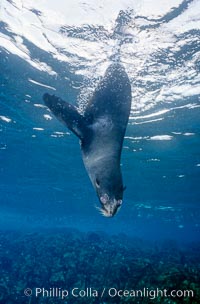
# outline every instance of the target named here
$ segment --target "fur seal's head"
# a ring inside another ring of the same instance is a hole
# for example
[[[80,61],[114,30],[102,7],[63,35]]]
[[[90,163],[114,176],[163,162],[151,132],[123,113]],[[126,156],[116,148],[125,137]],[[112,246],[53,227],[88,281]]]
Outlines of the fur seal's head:
[[[113,183],[113,179],[108,183],[105,182],[105,180],[101,180],[97,178],[95,180],[95,185],[96,191],[100,201],[101,207],[97,207],[97,208],[103,216],[108,217],[113,217],[119,210],[122,204],[123,194],[124,189],[125,191],[125,187],[123,187],[122,183],[116,182],[118,183]]]
[[[83,158],[86,169],[88,173],[93,186],[99,199],[101,207],[96,206],[96,207],[104,217],[113,217],[119,210],[122,204],[123,197],[123,193],[126,187],[123,186],[123,183],[121,171],[119,159],[113,154],[109,154],[109,150],[102,146],[100,151],[100,155],[88,154],[83,154]]]

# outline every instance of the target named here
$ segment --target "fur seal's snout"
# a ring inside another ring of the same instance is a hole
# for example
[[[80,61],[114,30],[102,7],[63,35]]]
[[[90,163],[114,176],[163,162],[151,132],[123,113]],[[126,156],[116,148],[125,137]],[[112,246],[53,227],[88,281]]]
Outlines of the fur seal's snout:
[[[98,208],[101,214],[106,217],[113,217],[119,210],[122,204],[122,200],[120,198],[119,200],[113,199],[109,199],[108,195],[106,193],[105,195],[100,197],[100,201],[102,206],[102,208]]]

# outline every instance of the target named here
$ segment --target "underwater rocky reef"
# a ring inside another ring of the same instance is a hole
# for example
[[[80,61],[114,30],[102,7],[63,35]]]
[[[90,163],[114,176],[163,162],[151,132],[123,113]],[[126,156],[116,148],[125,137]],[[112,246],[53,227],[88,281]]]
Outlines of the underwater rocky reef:
[[[195,304],[200,303],[200,243],[180,244],[169,240],[150,242],[122,235],[107,235],[101,232],[93,232],[89,233],[66,229],[60,229],[41,232],[24,233],[20,232],[1,232],[0,237],[0,304],[31,304],[44,303],[53,304],[62,303],[66,304],[81,303],[100,303],[104,304],[111,303],[190,303]],[[193,296],[182,296],[180,292],[176,297],[163,296],[159,292],[154,298],[152,290],[166,290],[168,294],[173,290],[193,290]],[[145,291],[146,295],[134,296],[134,291],[139,290]]]

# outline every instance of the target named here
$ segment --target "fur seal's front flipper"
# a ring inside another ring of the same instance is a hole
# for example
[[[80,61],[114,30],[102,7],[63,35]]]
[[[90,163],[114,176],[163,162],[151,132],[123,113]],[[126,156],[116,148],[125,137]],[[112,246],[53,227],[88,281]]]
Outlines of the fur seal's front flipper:
[[[44,99],[45,104],[59,120],[65,124],[73,133],[79,137],[82,141],[84,137],[86,132],[88,132],[84,117],[78,113],[77,109],[72,105],[55,96],[56,95],[50,95],[46,92],[43,96],[43,101]]]

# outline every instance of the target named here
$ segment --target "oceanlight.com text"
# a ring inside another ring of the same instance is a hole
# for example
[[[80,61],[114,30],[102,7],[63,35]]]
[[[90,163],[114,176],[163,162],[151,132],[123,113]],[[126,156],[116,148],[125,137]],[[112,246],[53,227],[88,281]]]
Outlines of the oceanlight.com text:
[[[75,287],[71,289],[65,289],[56,287],[47,289],[43,287],[38,287],[34,289],[26,288],[23,293],[28,297],[32,296],[38,298],[38,297],[49,298],[57,298],[61,299],[72,298],[90,298],[101,297],[101,298],[105,297],[116,298],[116,297],[121,298],[148,298],[152,300],[158,297],[169,298],[194,298],[194,290],[178,290],[172,289],[174,290],[161,289],[157,288],[155,289],[145,288],[138,290],[131,289],[127,290],[118,289],[113,287],[111,288],[104,288],[100,289],[90,288],[83,289]]]

